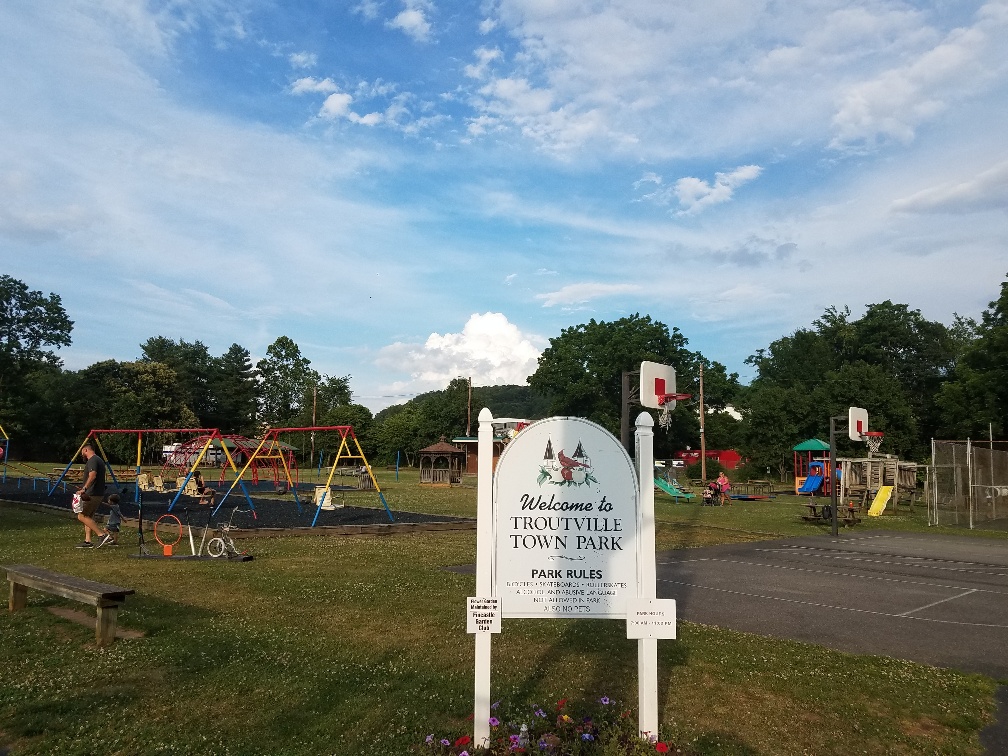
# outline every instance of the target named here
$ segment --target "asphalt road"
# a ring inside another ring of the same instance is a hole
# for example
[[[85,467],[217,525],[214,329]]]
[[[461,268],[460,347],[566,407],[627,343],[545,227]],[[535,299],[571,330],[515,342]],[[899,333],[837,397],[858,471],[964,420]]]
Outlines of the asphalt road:
[[[658,597],[677,599],[677,615],[681,619],[771,636],[806,641],[848,652],[878,654],[973,672],[1008,681],[1008,541],[945,535],[853,530],[834,537],[822,535],[666,552],[656,555]]]

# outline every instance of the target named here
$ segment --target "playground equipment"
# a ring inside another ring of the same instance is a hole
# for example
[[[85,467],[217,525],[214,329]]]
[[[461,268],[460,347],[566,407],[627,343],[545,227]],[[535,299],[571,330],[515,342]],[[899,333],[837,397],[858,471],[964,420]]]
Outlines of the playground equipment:
[[[655,486],[666,493],[671,496],[677,501],[681,499],[689,500],[695,498],[695,494],[684,491],[679,487],[678,483],[672,480],[667,480],[655,475],[654,480]]]
[[[66,478],[85,445],[91,442],[95,445],[97,453],[104,462],[114,487],[122,488],[125,477],[122,482],[118,479],[125,472],[120,469],[118,477],[101,442],[101,436],[137,435],[137,454],[135,468],[125,475],[132,476],[135,487],[135,501],[139,502],[142,491],[152,491],[160,493],[176,493],[167,510],[170,512],[180,497],[185,493],[193,475],[204,459],[212,443],[218,442],[223,449],[223,453],[231,470],[237,473],[238,468],[228,450],[218,429],[91,429],[69,462],[59,475],[49,492],[50,497],[57,485]],[[142,471],[143,445],[145,437],[164,434],[195,435],[200,443],[199,451],[190,459],[192,463],[183,476],[178,477],[174,488],[166,487],[161,476],[150,476]],[[254,509],[248,490],[242,482],[241,486],[250,507]]]
[[[240,484],[245,473],[257,463],[266,461],[280,465],[284,474],[284,480],[293,494],[298,511],[302,511],[298,488],[292,476],[288,457],[284,452],[284,444],[279,440],[282,434],[301,432],[334,432],[339,435],[340,443],[324,486],[315,487],[326,489],[315,496],[316,510],[312,523],[313,528],[327,501],[331,502],[332,481],[341,462],[358,462],[364,471],[358,478],[357,490],[373,488],[378,494],[390,521],[395,521],[371,468],[356,437],[352,426],[311,426],[291,428],[276,428],[268,430],[251,454],[232,485],[222,497],[214,511],[218,511],[235,487]]]
[[[794,474],[795,495],[804,493],[813,494],[821,491],[823,495],[830,495],[831,489],[831,482],[825,471],[829,465],[829,455],[830,445],[819,439],[813,438],[802,442],[793,447]]]
[[[869,516],[877,517],[881,515],[890,499],[893,492],[893,486],[881,486],[878,491],[872,504],[868,512]]]
[[[802,482],[801,486],[796,488],[796,493],[800,494],[807,493],[813,495],[823,487],[825,478],[824,463],[816,461],[810,464],[808,468],[808,473]],[[797,485],[797,476],[796,478],[796,487]]]

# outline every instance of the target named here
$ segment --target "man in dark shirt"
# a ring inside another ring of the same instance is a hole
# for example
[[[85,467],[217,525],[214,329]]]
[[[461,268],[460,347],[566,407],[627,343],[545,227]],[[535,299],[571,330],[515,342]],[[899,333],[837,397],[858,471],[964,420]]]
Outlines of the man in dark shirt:
[[[93,518],[94,514],[102,500],[105,489],[105,463],[95,452],[91,444],[87,442],[82,448],[82,455],[85,459],[84,482],[78,492],[81,496],[83,509],[77,516],[78,520],[84,524],[85,539],[82,543],[78,544],[78,548],[93,548],[91,537],[92,532],[101,537],[97,545],[98,548],[112,541],[113,537],[111,533],[101,528]]]

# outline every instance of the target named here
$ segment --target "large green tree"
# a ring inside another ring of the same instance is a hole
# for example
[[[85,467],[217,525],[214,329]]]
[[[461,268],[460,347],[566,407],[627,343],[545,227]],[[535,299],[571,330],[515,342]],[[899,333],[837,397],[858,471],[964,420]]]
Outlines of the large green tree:
[[[938,427],[939,415],[935,399],[942,385],[948,380],[958,353],[962,350],[963,328],[954,333],[942,324],[926,320],[918,310],[888,301],[868,306],[862,318],[852,320],[849,309],[830,308],[808,328],[800,329],[759,350],[747,360],[759,373],[743,396],[742,404],[747,425],[743,452],[758,464],[777,468],[788,463],[787,434],[794,434],[791,445],[810,437],[828,438],[830,416],[843,416],[851,405],[868,409],[871,429],[886,432],[885,450],[905,457],[920,458],[926,454],[928,440]],[[841,434],[840,450],[853,453],[864,450],[852,448]]]
[[[939,436],[946,438],[959,439],[985,437],[990,433],[1003,439],[1008,433],[1008,281],[1002,283],[999,299],[990,302],[979,325],[961,318],[957,319],[953,332],[954,339],[961,349],[951,380],[941,387],[937,399],[940,421]]]
[[[257,369],[260,380],[260,415],[263,422],[272,427],[288,426],[296,421],[306,408],[311,411],[311,398],[314,387],[320,383],[320,375],[311,368],[310,360],[303,356],[298,345],[287,336],[281,336],[267,348],[267,356],[258,362]]]
[[[550,399],[549,414],[586,417],[616,434],[620,433],[623,371],[637,371],[642,361],[654,361],[674,367],[677,372],[677,392],[693,394],[693,400],[677,403],[669,433],[656,434],[656,454],[666,455],[672,450],[699,445],[699,418],[697,400],[699,392],[699,367],[704,366],[705,405],[709,409],[722,409],[731,403],[738,388],[737,375],[728,373],[725,367],[689,350],[687,338],[676,328],[654,320],[648,315],[635,314],[612,322],[594,320],[562,330],[540,357],[536,372],[529,379],[529,385],[538,393]]]
[[[144,362],[164,364],[174,372],[181,395],[197,419],[197,424],[201,427],[215,427],[210,419],[214,412],[215,399],[211,394],[210,385],[211,375],[215,366],[208,347],[199,341],[190,343],[180,339],[176,342],[161,335],[149,339],[141,345]]]
[[[212,402],[212,409],[206,421],[208,427],[218,427],[224,432],[253,436],[257,431],[259,385],[256,372],[247,349],[235,343],[225,353],[215,360],[207,383]]]
[[[49,372],[60,369],[63,364],[52,349],[70,345],[73,322],[68,318],[58,294],[30,290],[25,283],[8,275],[0,275],[0,422],[10,435],[20,438],[45,431],[33,422],[24,405],[32,401],[26,383],[30,374],[38,371]]]

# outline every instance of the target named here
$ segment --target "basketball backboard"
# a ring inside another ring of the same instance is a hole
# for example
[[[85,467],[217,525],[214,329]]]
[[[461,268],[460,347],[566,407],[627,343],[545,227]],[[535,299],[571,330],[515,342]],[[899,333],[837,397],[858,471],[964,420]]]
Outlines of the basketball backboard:
[[[848,426],[849,436],[852,441],[863,442],[865,433],[869,431],[868,422],[868,414],[865,409],[857,407],[850,407],[848,417]]]
[[[676,394],[676,374],[674,368],[659,363],[643,361],[640,368],[640,404],[647,408],[660,409],[659,397],[663,395]],[[671,400],[665,404],[671,409],[675,409],[675,400]]]

